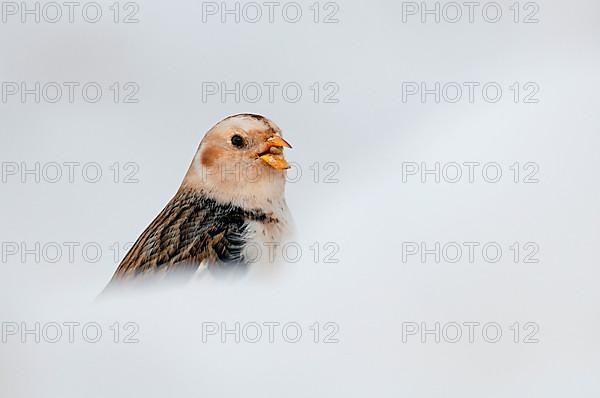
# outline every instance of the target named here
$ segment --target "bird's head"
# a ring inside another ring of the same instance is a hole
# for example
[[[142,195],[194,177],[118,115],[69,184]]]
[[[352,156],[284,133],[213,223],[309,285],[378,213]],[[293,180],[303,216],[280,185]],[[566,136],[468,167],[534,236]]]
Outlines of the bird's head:
[[[231,200],[252,196],[274,196],[270,199],[278,199],[283,196],[285,170],[290,167],[283,154],[283,148],[291,148],[290,144],[282,138],[280,128],[267,118],[253,114],[239,114],[223,119],[208,131],[202,140],[182,185],[186,187],[199,188]]]

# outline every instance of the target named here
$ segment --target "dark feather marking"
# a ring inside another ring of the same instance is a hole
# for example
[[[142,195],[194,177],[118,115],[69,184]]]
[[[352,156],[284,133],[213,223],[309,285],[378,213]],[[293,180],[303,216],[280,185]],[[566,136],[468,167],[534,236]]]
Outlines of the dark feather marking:
[[[240,113],[242,114],[238,114],[230,116],[224,119],[225,120],[236,117],[244,117],[254,119],[262,122],[264,125],[269,134],[273,135],[277,133],[267,118],[257,114],[245,113]]]
[[[245,264],[243,253],[249,220],[265,223],[278,223],[277,219],[269,216],[259,209],[247,209],[229,204],[224,204],[208,197],[205,194],[188,190],[180,190],[140,236],[119,265],[112,280],[121,279],[142,274],[186,268],[196,269],[206,259],[210,265]]]

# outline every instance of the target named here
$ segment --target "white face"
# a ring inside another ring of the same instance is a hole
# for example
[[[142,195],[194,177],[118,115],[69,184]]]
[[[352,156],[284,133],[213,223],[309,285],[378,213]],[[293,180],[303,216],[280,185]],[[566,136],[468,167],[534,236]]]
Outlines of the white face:
[[[222,120],[207,132],[201,143],[182,185],[186,187],[205,190],[225,200],[234,201],[255,201],[278,200],[283,197],[285,177],[285,170],[289,166],[283,155],[283,147],[291,147],[280,135],[280,129],[268,119],[255,115],[237,115]]]

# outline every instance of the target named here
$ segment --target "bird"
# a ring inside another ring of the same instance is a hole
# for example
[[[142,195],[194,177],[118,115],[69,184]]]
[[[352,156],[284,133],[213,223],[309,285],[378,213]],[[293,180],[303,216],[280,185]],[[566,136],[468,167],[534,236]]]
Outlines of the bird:
[[[276,244],[292,234],[292,220],[285,198],[285,173],[290,166],[283,154],[283,149],[292,147],[282,136],[281,129],[273,122],[260,114],[241,113],[224,118],[207,131],[200,143],[189,167],[177,192],[160,213],[140,235],[118,266],[108,286],[146,277],[154,277],[180,271],[196,273],[200,269],[224,269],[257,265],[257,253],[261,253],[261,262],[266,256],[267,243]]]

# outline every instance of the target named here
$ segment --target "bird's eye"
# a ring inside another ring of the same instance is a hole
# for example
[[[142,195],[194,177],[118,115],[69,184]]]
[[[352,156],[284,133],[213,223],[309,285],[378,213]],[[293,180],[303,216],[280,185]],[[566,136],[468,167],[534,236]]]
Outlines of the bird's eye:
[[[232,136],[231,141],[231,143],[235,146],[239,148],[243,147],[245,143],[244,138],[239,135],[235,134],[237,135]]]

